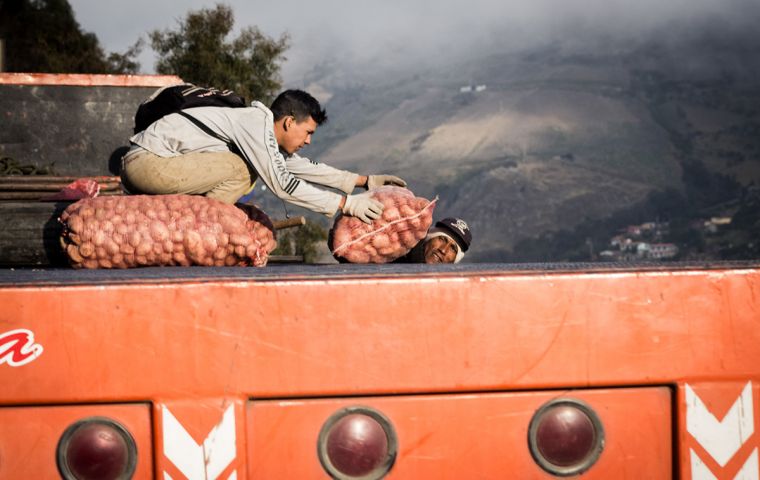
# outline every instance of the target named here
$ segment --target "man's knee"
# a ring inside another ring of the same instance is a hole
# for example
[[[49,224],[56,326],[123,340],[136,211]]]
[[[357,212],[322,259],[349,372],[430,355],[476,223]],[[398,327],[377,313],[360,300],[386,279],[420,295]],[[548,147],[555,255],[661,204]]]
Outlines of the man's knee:
[[[228,174],[225,179],[207,193],[207,197],[215,198],[226,203],[234,203],[240,198],[250,191],[253,181],[251,172],[244,160],[238,156],[230,153],[225,159],[228,163]]]

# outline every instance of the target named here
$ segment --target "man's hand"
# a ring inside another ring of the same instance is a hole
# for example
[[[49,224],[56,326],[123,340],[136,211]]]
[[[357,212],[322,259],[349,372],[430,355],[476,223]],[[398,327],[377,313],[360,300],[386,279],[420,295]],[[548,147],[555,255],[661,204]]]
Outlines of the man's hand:
[[[384,207],[382,203],[372,198],[368,192],[359,194],[347,196],[342,211],[344,214],[357,217],[365,223],[371,224],[373,220],[379,218],[383,211]]]
[[[396,176],[379,174],[380,175],[369,175],[367,182],[367,189],[370,190],[386,185],[391,185],[403,187],[407,187],[407,183],[402,179]]]

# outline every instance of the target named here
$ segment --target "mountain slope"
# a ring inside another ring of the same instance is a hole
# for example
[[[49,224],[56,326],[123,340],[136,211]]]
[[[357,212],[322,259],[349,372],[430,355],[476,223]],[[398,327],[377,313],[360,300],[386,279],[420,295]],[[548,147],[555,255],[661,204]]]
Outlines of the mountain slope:
[[[589,219],[603,219],[643,202],[653,192],[674,190],[688,197],[695,188],[693,170],[729,177],[739,185],[760,181],[760,90],[750,78],[757,73],[757,50],[724,53],[706,47],[698,56],[682,47],[647,43],[628,47],[608,45],[602,50],[568,52],[555,45],[523,52],[470,58],[465,63],[423,70],[403,76],[351,84],[331,84],[328,77],[318,84],[331,95],[327,107],[331,119],[318,133],[308,155],[335,166],[365,173],[386,172],[403,176],[418,195],[441,198],[435,216],[457,215],[471,223],[475,239],[470,260],[496,260],[514,255],[512,248],[521,240],[572,228]],[[687,54],[688,62],[676,61]]]

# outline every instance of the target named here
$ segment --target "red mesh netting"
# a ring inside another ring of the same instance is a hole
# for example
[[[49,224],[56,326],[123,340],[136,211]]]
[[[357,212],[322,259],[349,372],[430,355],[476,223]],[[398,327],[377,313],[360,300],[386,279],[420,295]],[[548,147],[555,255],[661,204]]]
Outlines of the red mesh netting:
[[[408,253],[420,240],[424,239],[432,221],[432,216],[436,200],[430,201],[421,197],[416,197],[409,189],[393,186],[384,186],[371,191],[373,198],[383,203],[384,207],[382,217],[368,224],[355,217],[339,216],[336,220],[329,236],[329,247],[335,257],[351,263],[385,263],[390,262]]]
[[[202,196],[180,195],[136,195],[89,198],[80,200],[66,208],[59,220],[63,225],[61,244],[74,268],[127,268],[141,266],[199,265],[208,266],[265,266],[270,252],[276,247],[273,225],[267,215],[254,207],[247,206],[247,213],[235,206]]]
[[[87,178],[80,178],[64,187],[63,189],[56,193],[43,198],[43,200],[49,201],[56,200],[76,200],[84,198],[96,198],[100,192],[100,185],[95,179]]]

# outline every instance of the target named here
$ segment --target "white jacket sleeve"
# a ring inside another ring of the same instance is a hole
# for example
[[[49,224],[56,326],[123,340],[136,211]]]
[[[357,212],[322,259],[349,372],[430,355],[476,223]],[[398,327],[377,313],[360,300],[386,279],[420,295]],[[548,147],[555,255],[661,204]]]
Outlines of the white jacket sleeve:
[[[318,188],[295,175],[281,153],[275,138],[271,113],[262,118],[259,114],[256,119],[240,119],[231,123],[232,132],[230,136],[242,153],[246,160],[254,169],[260,178],[277,197],[294,204],[316,212],[331,216],[337,212],[342,196],[337,193]],[[348,182],[345,178],[340,182]]]
[[[348,171],[338,169],[325,164],[317,163],[296,154],[294,154],[286,158],[286,162],[289,170],[297,177],[306,181],[338,189],[348,194],[352,193],[359,175]]]

